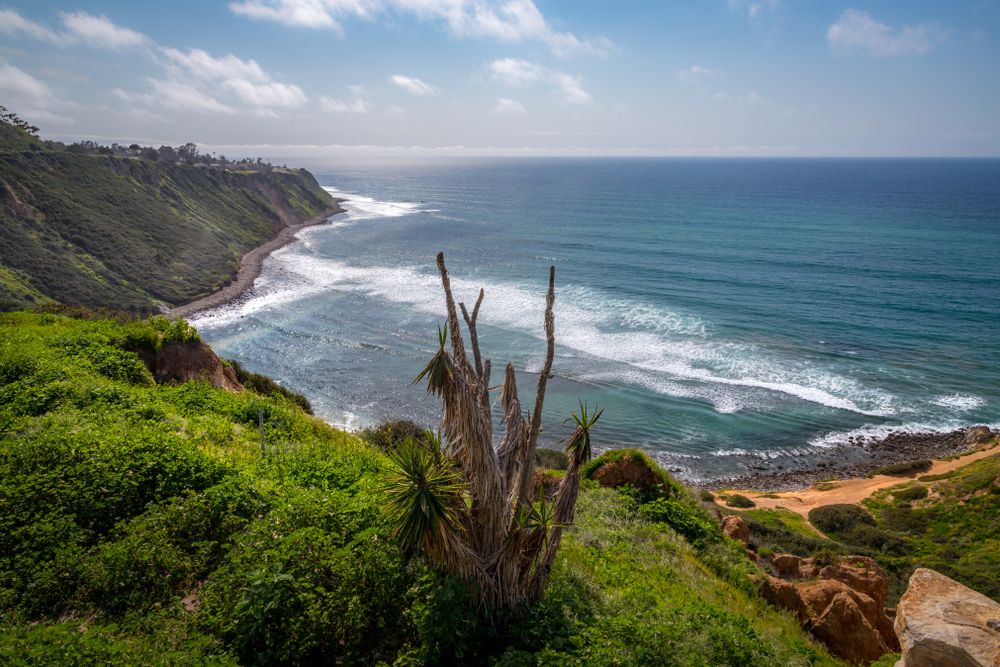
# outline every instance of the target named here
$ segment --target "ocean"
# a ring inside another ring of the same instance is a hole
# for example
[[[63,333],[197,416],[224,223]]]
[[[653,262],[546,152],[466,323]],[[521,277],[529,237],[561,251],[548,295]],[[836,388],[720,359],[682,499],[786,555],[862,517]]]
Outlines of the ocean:
[[[472,305],[481,286],[486,294],[480,317],[480,340],[498,381],[507,362],[515,364],[525,406],[542,363],[544,295],[549,264],[556,267],[556,355],[545,406],[543,445],[554,446],[570,431],[565,422],[580,400],[606,409],[593,440],[600,447],[640,446],[691,482],[737,475],[751,468],[808,466],[820,453],[850,452],[854,436],[880,435],[891,429],[934,431],[1000,420],[1000,160],[876,159],[438,159],[418,161],[327,162],[311,167],[319,182],[345,201],[346,213],[301,233],[299,241],[272,254],[251,291],[234,304],[200,314],[191,321],[218,352],[307,395],[318,415],[335,424],[359,428],[389,419],[406,418],[436,426],[440,407],[413,379],[433,353],[446,314],[434,257],[444,251],[457,298]]]

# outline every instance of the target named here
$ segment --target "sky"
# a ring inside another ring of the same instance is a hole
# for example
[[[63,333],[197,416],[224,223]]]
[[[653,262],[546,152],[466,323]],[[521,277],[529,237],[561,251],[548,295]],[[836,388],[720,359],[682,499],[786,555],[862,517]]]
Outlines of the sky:
[[[0,0],[0,103],[39,126],[45,138],[174,145],[190,141],[222,154],[308,157],[386,155],[1000,156],[1000,0],[702,0],[683,2],[564,0],[151,0]]]

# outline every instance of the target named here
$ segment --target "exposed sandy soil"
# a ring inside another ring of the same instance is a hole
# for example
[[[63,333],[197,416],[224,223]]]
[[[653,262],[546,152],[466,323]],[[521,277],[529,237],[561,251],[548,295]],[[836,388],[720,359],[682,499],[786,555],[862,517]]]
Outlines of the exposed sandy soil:
[[[761,492],[728,490],[728,492],[741,494],[753,500],[756,504],[756,508],[768,509],[785,508],[808,518],[809,511],[816,507],[834,504],[858,504],[878,490],[902,484],[919,476],[944,474],[975,461],[991,456],[1000,456],[1000,445],[995,442],[987,447],[950,460],[935,460],[930,469],[907,478],[899,476],[877,475],[870,478],[860,478],[823,482],[806,489],[769,494],[776,497],[762,497]],[[715,502],[726,509],[739,509],[728,507],[717,497]]]
[[[251,287],[261,271],[263,261],[269,254],[293,241],[297,232],[307,227],[323,223],[333,215],[344,212],[339,206],[334,207],[300,224],[288,225],[282,228],[275,238],[245,254],[241,260],[237,276],[226,286],[211,294],[186,304],[175,307],[169,311],[168,316],[172,318],[186,318],[198,312],[222,305],[236,298]]]

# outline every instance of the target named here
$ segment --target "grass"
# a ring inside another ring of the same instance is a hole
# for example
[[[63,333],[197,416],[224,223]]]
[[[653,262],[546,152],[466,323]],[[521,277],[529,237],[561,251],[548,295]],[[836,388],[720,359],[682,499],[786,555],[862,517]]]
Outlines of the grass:
[[[467,606],[471,591],[460,581],[445,579],[395,546],[384,511],[386,458],[378,449],[305,413],[292,397],[272,391],[231,393],[200,383],[156,386],[131,348],[194,333],[184,327],[152,322],[85,321],[54,314],[0,313],[0,662],[7,664],[387,664],[788,665],[837,664],[788,616],[759,600],[747,576],[756,570],[741,546],[723,537],[715,517],[689,492],[671,479],[671,491],[642,504],[637,494],[601,489],[589,481],[581,494],[576,523],[566,533],[544,601],[516,618],[485,619]],[[261,451],[256,422],[259,409],[264,412],[267,448]]]
[[[869,476],[881,475],[894,476],[915,476],[921,473],[927,472],[933,466],[933,462],[926,459],[898,463],[885,466],[875,469]]]

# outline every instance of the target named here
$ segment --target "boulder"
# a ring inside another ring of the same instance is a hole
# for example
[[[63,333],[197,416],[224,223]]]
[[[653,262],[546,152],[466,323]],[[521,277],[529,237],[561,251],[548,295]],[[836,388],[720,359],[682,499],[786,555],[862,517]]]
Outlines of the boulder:
[[[902,649],[902,658],[896,667],[1000,667],[1000,604],[993,600],[945,576],[927,568],[918,568],[911,577],[907,588],[896,609],[895,629]]]
[[[821,566],[812,559],[779,553],[771,558],[770,565],[777,576],[767,576],[759,582],[762,596],[771,603],[795,613],[801,623],[835,655],[853,663],[866,664],[891,651],[899,649],[891,618],[884,608],[888,587],[888,576],[871,558],[852,556]]]
[[[745,545],[749,545],[750,539],[749,529],[743,518],[735,515],[724,516],[722,523],[722,530],[725,535],[741,542]]]
[[[604,455],[594,461],[595,466],[587,476],[602,486],[615,488],[629,484],[643,494],[652,496],[671,492],[663,475],[648,457],[636,450],[618,450]]]
[[[211,348],[203,342],[175,342],[166,342],[156,353],[146,350],[139,350],[138,354],[153,375],[157,383],[185,382],[190,381],[205,381],[217,388],[223,388],[230,391],[240,391],[244,389],[238,380],[232,368],[223,364]]]
[[[967,428],[965,435],[966,443],[971,446],[984,444],[990,441],[995,435],[991,429],[986,426],[980,425]]]

